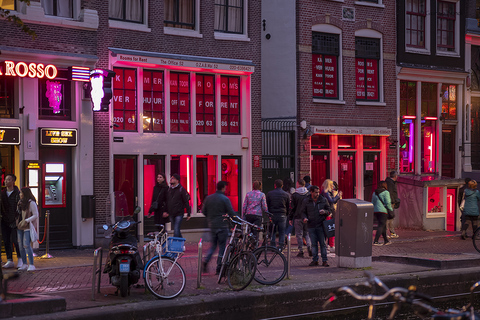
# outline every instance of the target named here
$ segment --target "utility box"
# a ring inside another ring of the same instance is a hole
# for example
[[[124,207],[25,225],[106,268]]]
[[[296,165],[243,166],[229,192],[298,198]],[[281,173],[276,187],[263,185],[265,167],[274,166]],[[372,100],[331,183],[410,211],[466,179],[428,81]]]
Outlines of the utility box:
[[[338,265],[338,267],[355,268],[361,268],[370,267],[372,262],[372,244],[373,222],[373,216],[374,208],[373,203],[357,199],[341,199],[338,203],[338,209],[336,215],[336,220],[335,242]]]
[[[95,211],[96,203],[95,196],[91,195],[82,195],[81,197],[82,211],[82,217],[83,219],[94,218],[95,216]]]

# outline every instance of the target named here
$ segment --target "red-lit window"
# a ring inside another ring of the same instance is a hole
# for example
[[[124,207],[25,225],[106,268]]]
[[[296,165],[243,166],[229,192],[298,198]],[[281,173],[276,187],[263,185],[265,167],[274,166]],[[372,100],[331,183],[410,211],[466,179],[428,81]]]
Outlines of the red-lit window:
[[[456,85],[453,85],[443,84],[441,89],[442,103],[442,114],[445,119],[449,119],[453,120],[457,119],[457,115],[456,111],[457,107],[456,102],[457,104],[457,97],[456,92],[457,94],[457,89]]]
[[[324,135],[316,134],[311,137],[311,148],[314,149],[328,149],[330,148],[329,143],[330,140],[329,135]]]
[[[51,80],[44,78],[38,80],[39,90],[39,119],[60,120],[71,120],[72,111],[71,96],[71,82],[68,78],[68,74],[67,70],[58,70],[58,74],[56,78]]]
[[[137,108],[136,97],[136,70],[134,69],[114,68],[115,76],[113,83],[113,121],[118,127],[114,126],[114,131],[136,131]]]
[[[456,3],[445,1],[438,1],[437,20],[437,46],[440,51],[455,51],[455,29],[456,11],[455,9]]]
[[[425,25],[426,9],[425,0],[406,0],[406,16],[405,20],[406,38],[406,46],[409,47],[425,48]]]
[[[196,170],[197,194],[197,207],[199,211],[202,209],[203,203],[206,197],[211,194],[215,193],[217,180],[216,176],[217,164],[217,156],[207,156],[197,155],[196,160],[196,164],[197,172]]]
[[[416,82],[412,82],[402,81],[400,87],[400,114],[401,118],[400,137],[399,147],[400,149],[400,163],[399,161],[400,172],[413,172],[414,168],[415,134],[414,135],[415,130],[416,98]]]
[[[170,131],[173,133],[191,133],[190,124],[190,82],[188,73],[172,73],[170,75],[170,117],[171,127]]]
[[[341,149],[355,149],[355,136],[351,135],[338,135],[338,148]]]
[[[379,101],[379,73],[380,47],[380,39],[356,37],[355,41],[356,55],[355,63],[356,77],[356,101]]]
[[[241,203],[241,193],[240,195],[241,187],[241,174],[240,157],[222,157],[221,162],[221,167],[222,173],[221,180],[227,182],[225,194],[231,202],[234,211],[239,212]]]
[[[363,148],[366,149],[380,149],[380,137],[376,136],[363,136]]]
[[[437,83],[422,83],[421,90],[422,90],[421,97],[421,114],[422,118],[427,117],[437,117]]]
[[[436,121],[422,120],[421,131],[421,159],[422,157],[421,166],[421,173],[435,173],[436,171],[436,135]]]
[[[335,34],[329,34],[325,33],[313,32],[312,35],[312,79],[313,97],[317,98],[338,99],[338,67],[339,45],[339,35]]]
[[[196,133],[216,133],[215,116],[215,75],[196,75]]]
[[[143,130],[153,132],[164,132],[164,98],[163,71],[149,71],[145,70],[143,74]]]
[[[221,79],[221,132],[223,133],[240,134],[240,89],[240,77],[234,77],[222,76]]]

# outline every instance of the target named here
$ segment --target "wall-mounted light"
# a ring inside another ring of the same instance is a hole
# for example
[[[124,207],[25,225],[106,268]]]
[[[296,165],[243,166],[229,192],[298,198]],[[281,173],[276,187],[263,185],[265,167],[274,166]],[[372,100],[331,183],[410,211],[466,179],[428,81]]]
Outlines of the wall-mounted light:
[[[307,124],[306,120],[302,120],[299,125],[301,129],[305,130],[307,128]]]
[[[442,112],[440,118],[439,118],[443,123],[444,125],[445,123],[445,121],[447,117],[446,117],[448,113],[446,112]]]
[[[248,149],[249,147],[249,141],[248,137],[242,137],[241,141],[241,145],[242,149]]]

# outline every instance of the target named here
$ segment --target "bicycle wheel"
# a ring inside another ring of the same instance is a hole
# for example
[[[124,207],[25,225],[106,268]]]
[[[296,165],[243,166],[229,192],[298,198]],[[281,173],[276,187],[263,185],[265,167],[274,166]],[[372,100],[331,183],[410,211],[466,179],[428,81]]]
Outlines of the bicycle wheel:
[[[183,268],[176,262],[172,259],[167,257],[156,257],[147,264],[144,274],[145,284],[148,290],[155,296],[162,299],[169,299],[174,298],[181,294],[185,287],[186,279]]]
[[[230,260],[231,262],[232,251],[232,247],[231,245],[227,245],[224,255],[222,259],[221,268],[219,272],[218,278],[218,282],[216,283],[220,284],[222,280],[225,275],[225,271],[227,270]]]
[[[235,256],[229,265],[227,271],[227,276],[228,284],[233,290],[238,291],[242,290],[248,286],[254,278],[256,269],[256,259],[252,252],[248,251],[242,251],[241,253]]]
[[[480,227],[476,229],[472,237],[474,247],[479,253],[480,251]]]
[[[254,252],[254,254],[257,260],[257,270],[255,276],[256,281],[262,284],[268,285],[272,285],[277,283],[284,279],[286,275],[287,271],[287,262],[285,257],[277,248],[269,246],[258,247]]]

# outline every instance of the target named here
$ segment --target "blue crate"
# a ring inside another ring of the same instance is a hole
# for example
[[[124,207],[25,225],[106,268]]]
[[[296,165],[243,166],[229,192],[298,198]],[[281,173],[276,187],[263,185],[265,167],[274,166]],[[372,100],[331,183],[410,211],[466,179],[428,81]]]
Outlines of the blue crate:
[[[185,247],[184,244],[186,240],[185,238],[173,237],[168,237],[167,240],[167,252],[175,252],[180,253],[185,251]]]

